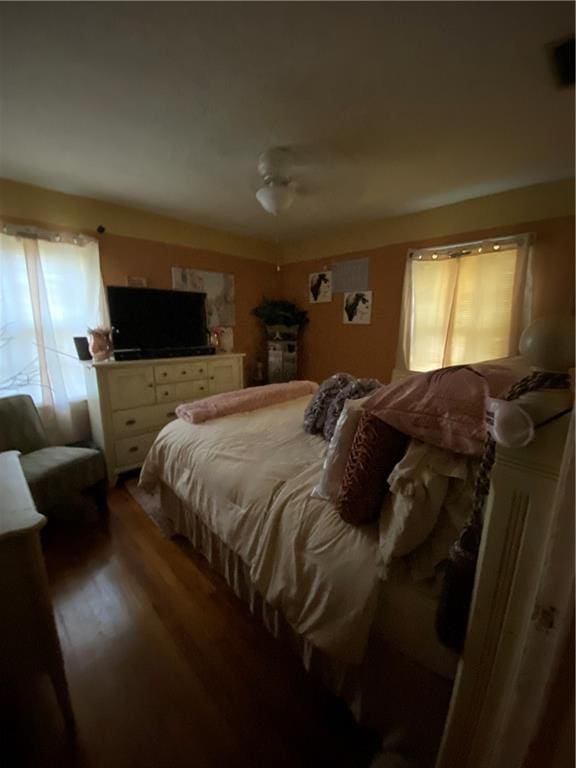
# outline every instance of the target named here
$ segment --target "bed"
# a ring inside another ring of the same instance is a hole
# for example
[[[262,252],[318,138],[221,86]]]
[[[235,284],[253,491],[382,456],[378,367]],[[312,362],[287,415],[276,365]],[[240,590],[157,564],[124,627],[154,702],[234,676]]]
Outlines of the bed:
[[[307,668],[321,677],[330,690],[346,700],[359,720],[384,729],[379,687],[374,684],[374,670],[387,657],[396,671],[405,659],[410,673],[421,668],[427,679],[425,689],[439,688],[438,699],[446,706],[458,657],[439,643],[433,630],[438,585],[413,581],[401,563],[396,563],[385,582],[379,577],[378,526],[353,527],[341,519],[333,503],[310,496],[321,470],[326,443],[320,436],[305,434],[301,424],[309,396],[250,413],[238,414],[195,426],[178,419],[161,430],[142,468],[141,483],[148,490],[160,484],[163,514],[171,532],[187,537],[276,636],[284,636],[300,654]]]
[[[326,444],[320,436],[304,434],[301,421],[309,396],[249,413],[237,414],[195,426],[178,419],[161,430],[142,468],[141,483],[148,490],[160,485],[164,521],[172,532],[187,537],[274,635],[292,644],[309,671],[321,678],[330,690],[347,702],[357,719],[385,733],[402,728],[407,741],[418,746],[418,764],[432,764],[440,742],[457,670],[462,690],[462,661],[437,641],[434,626],[439,586],[434,580],[415,582],[405,561],[394,561],[383,581],[380,570],[377,526],[354,527],[342,521],[333,503],[312,497],[311,492],[321,471]],[[534,474],[533,456],[540,451],[537,444],[514,453],[514,483],[537,486],[539,494],[545,483]],[[548,411],[559,408],[556,394],[544,399],[536,392],[530,399],[549,402]],[[495,546],[501,552],[496,557],[511,557],[503,533]],[[493,514],[499,498],[505,509],[510,487],[489,502]],[[546,482],[553,483],[560,457],[556,456],[551,470],[547,469]],[[501,588],[486,578],[486,602],[489,591]],[[544,441],[542,451],[548,457],[551,447]],[[496,465],[496,477],[503,473]]]

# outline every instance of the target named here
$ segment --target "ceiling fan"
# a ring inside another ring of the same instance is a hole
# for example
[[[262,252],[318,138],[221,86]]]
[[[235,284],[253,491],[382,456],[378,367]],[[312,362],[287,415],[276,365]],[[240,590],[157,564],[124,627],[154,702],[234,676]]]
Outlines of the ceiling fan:
[[[291,150],[287,147],[273,147],[261,153],[258,159],[257,169],[262,179],[262,184],[256,192],[256,198],[264,210],[272,215],[276,216],[281,212],[286,210],[293,204],[298,190],[297,185],[291,175],[291,169],[293,165],[293,158]]]
[[[267,149],[259,155],[257,165],[260,181],[255,193],[256,199],[267,213],[276,216],[290,208],[298,197],[305,196],[313,206],[327,209],[333,205],[335,194],[340,200],[344,194],[347,199],[358,198],[363,192],[363,166],[369,164],[371,168],[378,160],[357,142],[341,143],[325,139],[321,142],[276,146]],[[352,144],[353,149],[346,145]]]

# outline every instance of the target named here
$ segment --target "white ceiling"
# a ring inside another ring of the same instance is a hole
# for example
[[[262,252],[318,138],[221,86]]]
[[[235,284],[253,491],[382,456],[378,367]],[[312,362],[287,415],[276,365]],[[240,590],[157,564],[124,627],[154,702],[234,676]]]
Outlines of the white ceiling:
[[[142,208],[203,224],[266,237],[298,238],[355,222],[368,221],[573,175],[573,89],[558,90],[551,75],[545,45],[573,31],[572,3],[535,2],[241,3],[5,3],[0,4],[2,34],[0,176],[64,191]],[[255,200],[257,154],[271,145],[299,146],[297,177],[303,194],[279,221],[263,212]]]

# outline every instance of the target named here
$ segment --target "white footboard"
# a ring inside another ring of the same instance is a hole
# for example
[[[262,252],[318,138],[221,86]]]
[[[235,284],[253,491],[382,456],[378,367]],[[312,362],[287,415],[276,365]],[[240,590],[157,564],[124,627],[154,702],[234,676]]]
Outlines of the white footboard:
[[[486,511],[478,574],[464,653],[460,662],[443,741],[437,761],[437,768],[497,768],[504,764],[509,768],[519,767],[527,745],[521,742],[531,734],[518,734],[513,745],[505,728],[518,692],[520,663],[531,623],[545,619],[537,613],[546,609],[537,605],[538,587],[545,562],[546,546],[554,513],[554,500],[570,416],[566,415],[536,431],[535,440],[524,449],[498,449]],[[531,415],[535,424],[570,407],[573,395],[568,391],[545,390],[528,394],[519,401]]]

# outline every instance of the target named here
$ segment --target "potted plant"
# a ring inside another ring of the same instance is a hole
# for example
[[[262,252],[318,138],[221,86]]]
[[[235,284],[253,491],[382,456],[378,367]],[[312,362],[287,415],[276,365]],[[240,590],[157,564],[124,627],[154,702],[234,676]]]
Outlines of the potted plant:
[[[296,304],[285,300],[271,299],[264,297],[258,306],[252,310],[252,314],[259,318],[265,327],[268,339],[273,340],[281,340],[296,339],[300,328],[308,322],[308,314],[305,310],[301,310]]]

